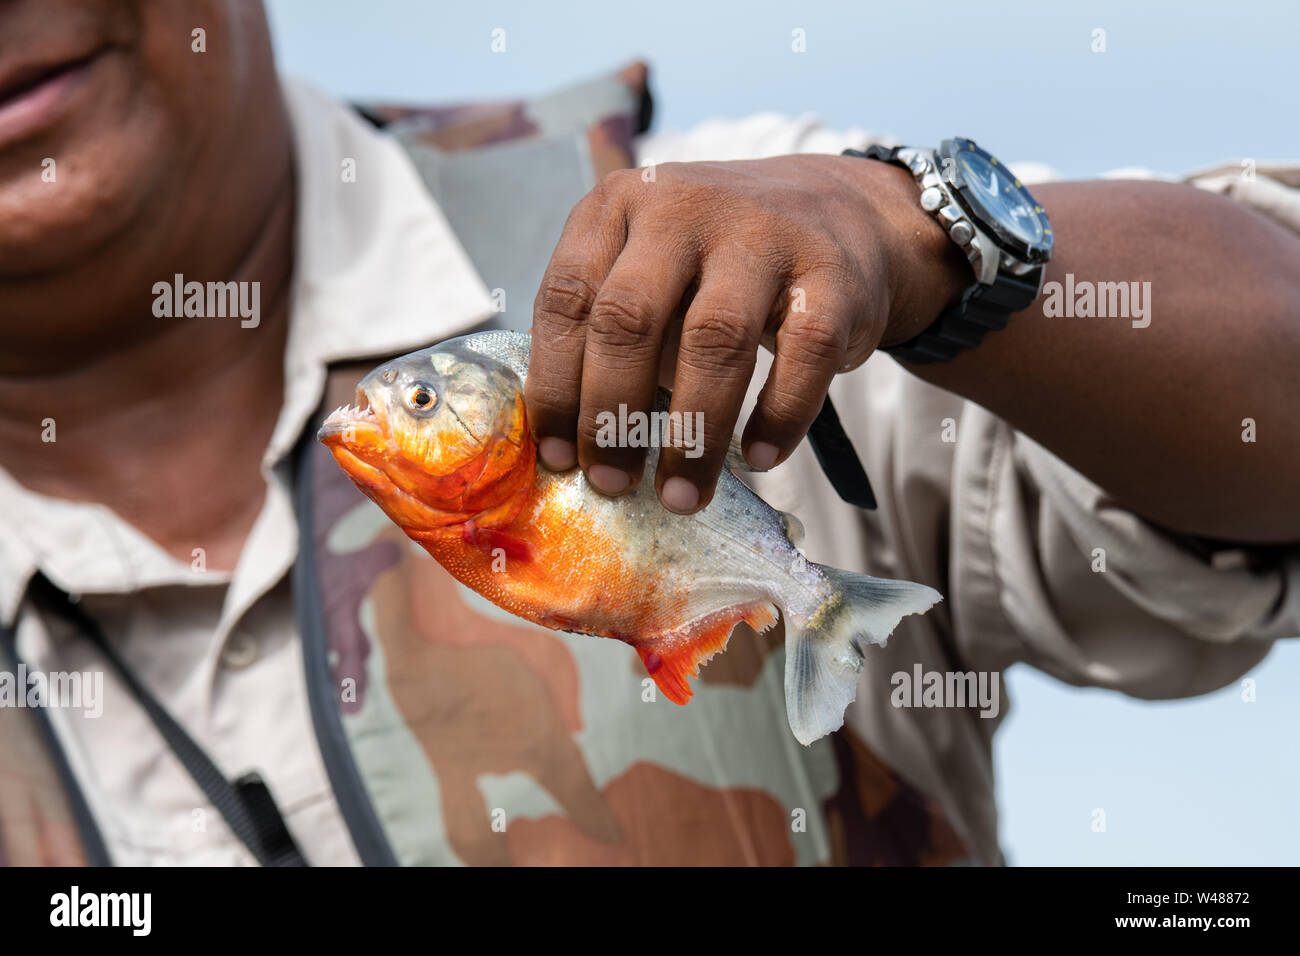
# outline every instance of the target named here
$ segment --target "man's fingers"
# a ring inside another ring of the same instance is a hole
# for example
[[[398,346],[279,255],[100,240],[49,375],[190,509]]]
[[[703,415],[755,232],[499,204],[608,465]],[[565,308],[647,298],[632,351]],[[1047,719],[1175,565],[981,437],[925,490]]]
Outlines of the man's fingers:
[[[665,333],[695,273],[694,258],[666,246],[663,237],[633,234],[604,281],[589,312],[581,379],[581,401],[577,431],[577,455],[592,485],[606,494],[617,495],[635,486],[641,478],[648,438],[648,414],[653,408],[659,373],[659,360]],[[638,435],[636,423],[644,422]]]
[[[712,497],[754,369],[758,345],[780,289],[779,278],[754,269],[730,268],[713,279],[707,273],[683,321],[669,425],[655,480],[664,506],[677,513],[692,513],[707,504]]]
[[[580,390],[588,316],[597,296],[626,239],[626,224],[621,211],[614,211],[591,194],[572,211],[549,263],[534,303],[531,356],[525,396],[530,427],[537,441],[542,462],[554,470],[566,470],[578,461],[574,442],[580,405]]]
[[[803,311],[792,308],[776,333],[772,367],[744,431],[742,447],[750,465],[762,471],[787,458],[804,436],[819,412],[834,376],[845,367],[849,354],[854,305],[847,296],[830,286],[807,283]]]

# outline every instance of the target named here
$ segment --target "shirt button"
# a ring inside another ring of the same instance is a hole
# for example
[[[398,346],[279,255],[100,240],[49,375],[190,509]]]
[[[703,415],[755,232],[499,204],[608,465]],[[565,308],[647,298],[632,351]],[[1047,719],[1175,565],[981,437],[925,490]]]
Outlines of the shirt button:
[[[241,670],[250,666],[258,659],[259,653],[258,643],[251,637],[240,632],[234,632],[228,638],[220,654],[220,661],[223,667],[230,670]]]

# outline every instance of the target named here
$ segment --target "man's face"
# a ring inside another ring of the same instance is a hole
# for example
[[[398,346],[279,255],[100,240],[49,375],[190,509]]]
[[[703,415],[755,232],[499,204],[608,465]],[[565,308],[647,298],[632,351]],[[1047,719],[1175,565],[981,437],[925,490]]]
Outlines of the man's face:
[[[245,129],[253,99],[276,100],[264,15],[259,0],[0,0],[0,280],[58,275],[124,238],[158,247],[153,251],[165,260],[169,241],[157,221],[161,215],[193,220],[222,203],[221,195],[192,195],[223,185],[222,159],[242,145],[221,140],[236,129]]]

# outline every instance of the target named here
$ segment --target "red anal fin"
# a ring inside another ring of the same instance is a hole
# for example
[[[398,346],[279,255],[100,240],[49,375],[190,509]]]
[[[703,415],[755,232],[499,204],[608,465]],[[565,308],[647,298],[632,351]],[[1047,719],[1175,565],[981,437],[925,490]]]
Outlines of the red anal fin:
[[[773,607],[765,602],[738,608],[730,608],[696,622],[687,629],[636,645],[637,651],[650,675],[662,693],[675,704],[684,705],[693,697],[688,677],[698,677],[699,666],[715,654],[724,650],[734,626],[742,621],[761,632],[776,622],[776,615]]]
[[[496,529],[478,527],[471,521],[464,524],[462,533],[464,541],[492,554],[499,549],[509,561],[533,562],[535,555],[534,546],[526,540],[510,533]]]

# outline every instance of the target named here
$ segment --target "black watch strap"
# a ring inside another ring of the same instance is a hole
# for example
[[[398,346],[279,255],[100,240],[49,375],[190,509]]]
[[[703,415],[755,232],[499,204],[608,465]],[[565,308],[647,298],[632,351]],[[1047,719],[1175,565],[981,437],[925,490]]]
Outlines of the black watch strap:
[[[1000,274],[992,285],[974,284],[966,289],[959,301],[945,310],[923,331],[902,343],[881,347],[882,351],[907,361],[921,363],[952,360],[961,350],[978,346],[988,332],[1004,329],[1012,313],[1022,310],[1032,303],[1038,294],[1042,266],[1024,276]]]
[[[891,163],[907,169],[908,165],[897,158],[898,151],[903,147],[898,146],[892,147],[886,147],[879,145],[871,145],[864,151],[849,149],[844,150],[842,155],[849,155],[861,158],[869,158]]]
[[[906,361],[920,363],[949,361],[962,351],[979,345],[988,332],[1005,329],[1011,314],[1029,306],[1038,295],[1043,267],[1039,266],[1022,276],[999,272],[993,284],[987,285],[976,282],[966,289],[958,301],[946,309],[924,330],[906,341],[890,346],[883,346],[880,350]],[[910,171],[909,165],[898,158],[900,148],[874,145],[863,151],[848,149],[842,154],[892,163]]]

